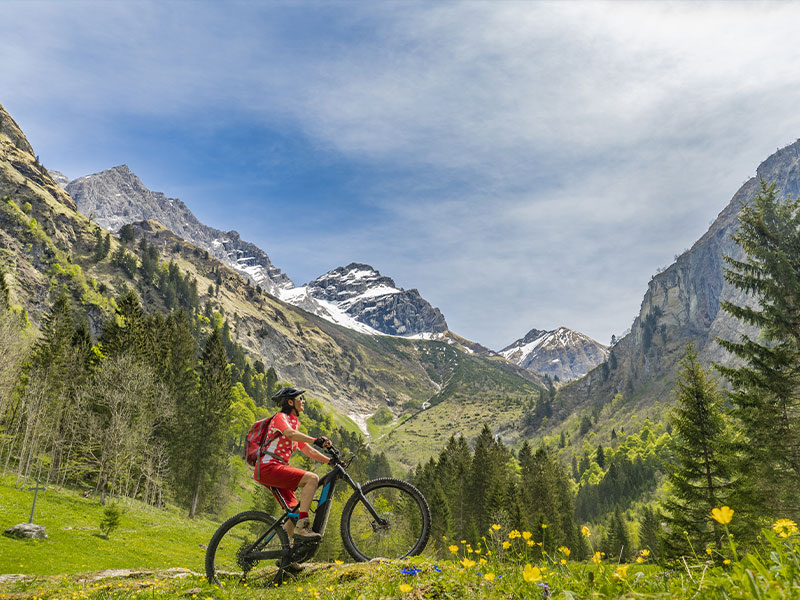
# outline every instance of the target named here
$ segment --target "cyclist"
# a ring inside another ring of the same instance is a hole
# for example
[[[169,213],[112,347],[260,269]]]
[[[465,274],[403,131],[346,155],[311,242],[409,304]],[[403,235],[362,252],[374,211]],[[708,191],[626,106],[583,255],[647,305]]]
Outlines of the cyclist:
[[[319,540],[322,534],[312,531],[308,513],[320,477],[312,472],[289,466],[288,461],[294,451],[298,449],[311,458],[323,463],[328,463],[331,459],[314,448],[312,444],[322,448],[330,448],[331,442],[325,437],[314,438],[298,431],[300,413],[304,410],[304,390],[291,387],[284,387],[271,397],[282,409],[272,419],[266,439],[270,441],[265,445],[260,464],[256,465],[253,476],[260,483],[268,487],[277,487],[287,506],[294,509],[299,515],[296,527],[292,521],[287,521],[285,527],[290,539],[295,537],[307,540]],[[302,490],[299,505],[294,490],[301,486]]]

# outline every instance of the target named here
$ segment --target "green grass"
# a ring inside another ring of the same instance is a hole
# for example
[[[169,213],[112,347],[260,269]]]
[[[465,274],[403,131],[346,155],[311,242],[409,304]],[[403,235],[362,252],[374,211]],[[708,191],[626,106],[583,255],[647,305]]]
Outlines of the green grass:
[[[187,519],[184,511],[174,508],[160,509],[147,507],[137,502],[120,502],[124,510],[119,527],[107,538],[101,534],[99,527],[104,508],[98,501],[67,490],[51,489],[39,493],[33,523],[45,526],[48,540],[22,540],[3,535],[0,539],[0,574],[16,573],[42,575],[70,574],[105,569],[130,568],[183,567],[201,571],[204,558],[203,545],[207,543],[218,524],[206,518]],[[19,523],[28,522],[33,496],[27,487],[15,488],[13,478],[4,478],[0,483],[0,525],[3,530]]]
[[[267,580],[261,584],[228,579],[223,587],[210,586],[200,573],[158,571],[129,573],[124,576],[104,577],[100,574],[41,577],[0,584],[1,600],[96,600],[171,599],[229,600],[319,598],[335,600],[376,600],[388,598],[429,599],[462,598],[517,599],[549,598],[571,600],[587,598],[718,599],[797,599],[800,588],[800,546],[796,534],[785,539],[768,530],[763,532],[761,547],[738,559],[730,559],[732,548],[666,565],[652,563],[652,557],[642,555],[635,561],[622,565],[597,554],[596,561],[574,561],[565,549],[541,554],[534,540],[541,539],[542,533],[531,536],[530,544],[524,538],[528,533],[500,531],[487,533],[485,545],[474,548],[452,541],[452,553],[444,559],[421,558],[356,564],[334,563],[311,563],[299,574],[277,587]]]

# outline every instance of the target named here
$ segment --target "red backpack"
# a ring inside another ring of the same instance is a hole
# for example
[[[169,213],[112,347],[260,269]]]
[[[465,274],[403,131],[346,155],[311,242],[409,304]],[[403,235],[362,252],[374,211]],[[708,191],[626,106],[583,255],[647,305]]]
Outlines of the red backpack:
[[[249,465],[255,466],[259,460],[261,455],[263,446],[267,444],[280,435],[279,433],[269,440],[266,439],[272,421],[276,415],[273,415],[268,418],[257,421],[252,425],[246,437],[244,449],[244,457]]]

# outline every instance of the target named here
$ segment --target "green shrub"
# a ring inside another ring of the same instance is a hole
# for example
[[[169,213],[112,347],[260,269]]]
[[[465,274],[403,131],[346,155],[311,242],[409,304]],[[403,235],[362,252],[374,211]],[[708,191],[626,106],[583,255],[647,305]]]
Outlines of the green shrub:
[[[100,523],[100,529],[106,537],[109,537],[111,532],[115,530],[119,526],[122,514],[122,509],[117,504],[112,502],[105,507]]]

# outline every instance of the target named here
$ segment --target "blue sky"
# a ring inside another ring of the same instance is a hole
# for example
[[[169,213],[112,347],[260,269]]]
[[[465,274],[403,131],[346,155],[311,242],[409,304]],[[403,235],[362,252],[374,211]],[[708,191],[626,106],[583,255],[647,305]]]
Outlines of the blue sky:
[[[574,327],[604,342],[626,330],[637,313],[650,276],[698,239],[744,181],[770,153],[800,137],[800,46],[795,42],[800,4],[743,3],[305,2],[6,2],[0,3],[0,101],[21,125],[45,165],[73,178],[127,163],[149,188],[183,200],[203,222],[221,229],[234,229],[262,248],[298,285],[352,261],[368,263],[438,306],[455,332],[498,350],[534,328]]]

